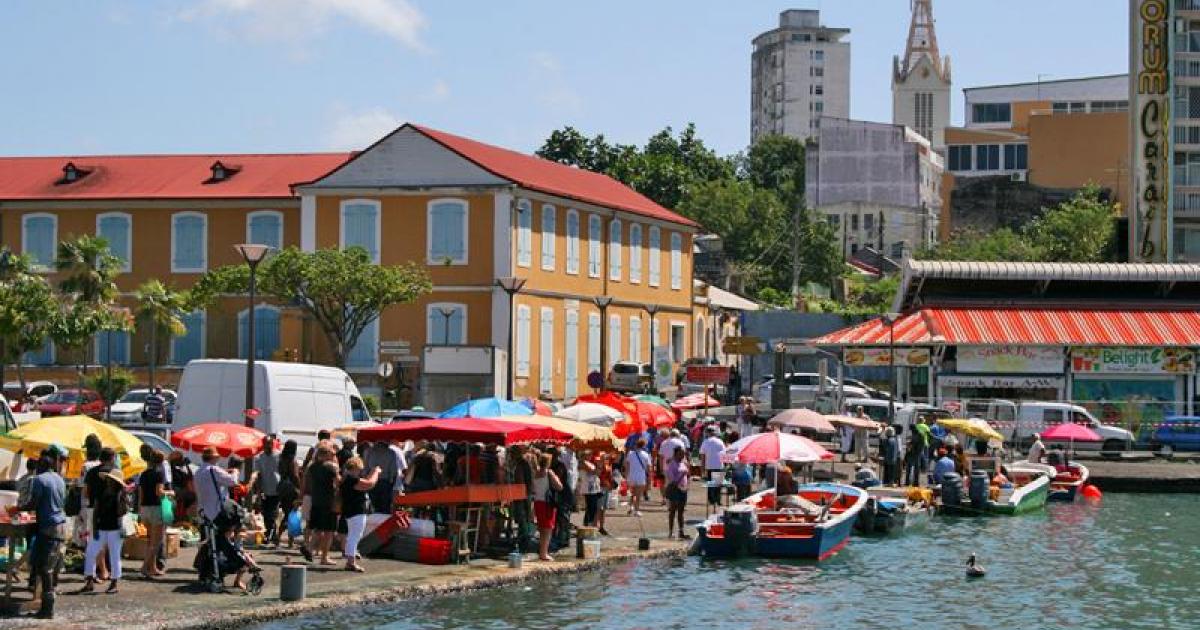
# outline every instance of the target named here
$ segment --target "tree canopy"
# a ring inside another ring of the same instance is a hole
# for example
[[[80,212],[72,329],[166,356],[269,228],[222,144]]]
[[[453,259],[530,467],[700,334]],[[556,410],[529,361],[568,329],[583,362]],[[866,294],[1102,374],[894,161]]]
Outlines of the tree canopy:
[[[20,374],[21,358],[25,353],[35,351],[42,347],[51,333],[58,311],[58,303],[55,299],[53,288],[43,275],[34,273],[31,257],[24,255],[15,255],[5,248],[0,253],[0,381],[3,381],[3,366],[12,363],[16,363]]]

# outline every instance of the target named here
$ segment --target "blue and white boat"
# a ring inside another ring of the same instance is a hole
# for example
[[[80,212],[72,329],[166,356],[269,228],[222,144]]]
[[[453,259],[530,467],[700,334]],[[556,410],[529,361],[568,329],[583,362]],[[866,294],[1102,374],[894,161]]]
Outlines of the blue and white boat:
[[[834,555],[846,545],[858,515],[868,501],[868,492],[852,486],[828,483],[816,483],[799,485],[798,496],[802,501],[790,501],[791,497],[784,497],[781,505],[777,505],[774,489],[769,489],[754,495],[707,519],[697,526],[699,532],[698,547],[702,557],[729,557],[752,556],[774,558],[800,558],[824,560]]]

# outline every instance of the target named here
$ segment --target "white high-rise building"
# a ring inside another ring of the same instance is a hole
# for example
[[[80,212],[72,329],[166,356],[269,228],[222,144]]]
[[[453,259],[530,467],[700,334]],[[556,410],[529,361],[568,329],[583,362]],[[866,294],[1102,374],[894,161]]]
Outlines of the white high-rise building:
[[[893,123],[906,126],[928,139],[936,150],[944,150],[944,130],[950,123],[951,68],[949,56],[941,57],[937,40],[932,10],[932,0],[913,0],[913,10],[904,57],[894,57],[893,90]]]
[[[751,141],[769,134],[780,134],[805,139],[816,135],[822,115],[848,119],[850,108],[850,43],[842,40],[851,33],[849,29],[821,26],[819,11],[791,9],[781,12],[779,27],[761,34],[753,39]]]

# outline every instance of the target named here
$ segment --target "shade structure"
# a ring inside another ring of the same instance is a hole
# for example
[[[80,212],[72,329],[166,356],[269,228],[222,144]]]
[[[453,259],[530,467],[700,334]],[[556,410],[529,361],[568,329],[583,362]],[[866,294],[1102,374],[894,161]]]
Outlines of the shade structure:
[[[768,421],[768,426],[786,429],[809,429],[819,433],[836,433],[836,427],[824,416],[814,411],[807,409],[789,409],[779,413]]]
[[[671,408],[670,402],[663,397],[651,394],[642,394],[634,396],[634,399],[638,401],[657,404],[667,409]]]
[[[543,401],[531,398],[526,398],[519,402],[531,410],[533,415],[548,416],[554,416],[554,411],[548,404]]]
[[[569,420],[563,418],[535,415],[533,416],[523,416],[511,418],[512,421],[548,427],[572,435],[570,446],[577,450],[585,449],[614,451],[620,449],[623,444],[608,427]]]
[[[172,434],[170,442],[178,448],[195,452],[201,452],[209,447],[215,448],[220,456],[227,457],[234,455],[245,458],[257,455],[262,449],[262,441],[265,436],[263,432],[239,424],[225,423],[206,423],[185,428]]]
[[[493,397],[487,397],[462,401],[438,415],[438,418],[498,418],[512,416],[524,416],[533,415],[532,408],[519,402],[505,400]]]
[[[936,423],[950,431],[962,433],[967,436],[978,439],[1003,442],[1004,437],[986,422],[986,421],[979,419],[939,419]]]
[[[83,442],[89,434],[96,434],[103,446],[113,448],[120,456],[122,472],[127,477],[145,470],[146,464],[140,456],[141,440],[118,426],[99,421],[87,416],[77,415],[44,418],[28,422],[8,433],[0,435],[0,448],[18,453],[27,458],[38,458],[42,450],[54,444],[67,448],[68,458],[64,472],[68,478],[79,476],[84,459]]]
[[[1095,442],[1102,441],[1103,438],[1086,426],[1072,422],[1059,424],[1042,431],[1040,435],[1043,440],[1064,441]]]
[[[667,428],[675,426],[677,419],[673,412],[655,403],[643,402],[639,401],[636,403],[638,418],[644,426],[656,429],[663,428]]]
[[[586,394],[578,397],[575,402],[576,405],[583,403],[595,403],[611,407],[627,414],[632,417],[637,413],[635,400],[631,398],[612,391],[604,391],[597,394]]]
[[[813,462],[833,458],[833,454],[811,440],[801,436],[775,431],[756,434],[743,438],[728,447],[722,454],[722,460],[729,462],[740,462],[750,464],[766,464],[781,461]]]
[[[556,412],[553,416],[569,420],[611,427],[615,423],[628,418],[626,413],[605,405],[594,403],[579,403]]]
[[[831,424],[847,426],[858,429],[879,430],[881,423],[868,419],[850,416],[836,415],[826,415],[825,417]]]
[[[477,442],[504,446],[535,442],[568,443],[574,438],[571,434],[549,427],[522,421],[478,418],[439,418],[371,427],[359,431],[359,440],[364,441],[395,440],[428,440],[458,442]]]
[[[684,411],[722,406],[720,401],[715,398],[704,393],[698,393],[682,397],[670,404],[672,408],[679,411]]]

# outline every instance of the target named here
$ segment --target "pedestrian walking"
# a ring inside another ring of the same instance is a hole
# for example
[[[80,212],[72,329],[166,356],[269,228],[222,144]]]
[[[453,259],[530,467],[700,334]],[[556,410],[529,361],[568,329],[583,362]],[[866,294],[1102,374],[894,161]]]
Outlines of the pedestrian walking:
[[[686,451],[682,446],[678,446],[667,465],[665,473],[666,481],[666,487],[665,492],[668,498],[668,538],[671,538],[677,523],[678,529],[678,537],[682,540],[690,539],[689,535],[684,532],[684,514],[688,498],[688,488],[690,480],[690,468],[687,462]]]
[[[727,446],[718,434],[716,428],[711,425],[705,429],[706,437],[700,447],[700,452],[704,463],[707,486],[707,504],[719,505],[722,485],[714,485],[718,473],[723,473],[724,467],[721,457]]]
[[[102,448],[99,457],[99,464],[90,470],[85,477],[85,498],[92,506],[92,517],[91,534],[88,538],[84,562],[85,584],[81,592],[94,592],[95,584],[102,579],[98,571],[98,559],[103,558],[102,551],[107,550],[110,584],[106,592],[116,594],[122,573],[120,558],[123,541],[122,520],[128,510],[124,479],[119,470],[114,468],[115,452],[110,448]]]
[[[651,463],[649,455],[645,451],[646,442],[644,438],[638,438],[634,449],[626,452],[624,475],[626,479],[631,498],[630,502],[629,513],[639,518],[642,514],[640,510],[641,504],[648,480]]]
[[[342,515],[347,524],[347,534],[343,553],[346,560],[346,571],[365,572],[364,568],[357,562],[358,554],[357,549],[365,530],[368,512],[369,492],[378,482],[381,471],[378,466],[372,468],[369,474],[363,475],[364,461],[358,457],[352,457],[346,462],[345,473],[340,480],[340,491]]]
[[[261,512],[264,522],[266,544],[278,543],[278,534],[279,510],[280,502],[278,489],[280,480],[279,469],[279,457],[275,452],[276,439],[272,434],[262,438],[262,450],[254,459],[254,471],[250,480],[249,487],[257,487],[260,500]]]

